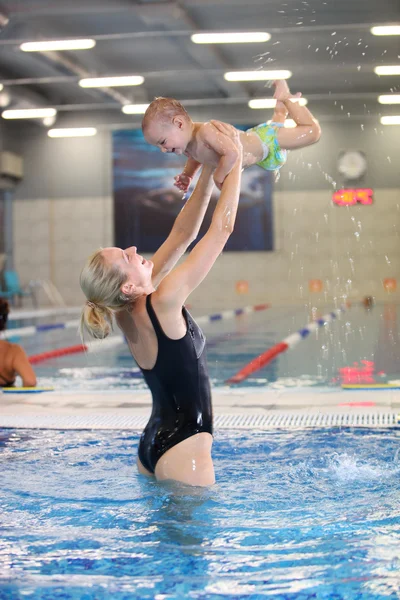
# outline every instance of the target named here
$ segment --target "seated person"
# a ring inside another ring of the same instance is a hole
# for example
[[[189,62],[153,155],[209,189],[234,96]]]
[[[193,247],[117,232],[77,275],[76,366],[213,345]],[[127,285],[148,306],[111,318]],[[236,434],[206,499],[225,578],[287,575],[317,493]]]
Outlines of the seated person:
[[[11,343],[4,340],[0,340],[0,387],[9,387],[14,385],[17,375],[21,377],[23,387],[35,387],[37,383],[36,376],[34,371],[24,350],[20,345]],[[9,312],[9,303],[0,297],[0,331],[6,330],[6,325]]]

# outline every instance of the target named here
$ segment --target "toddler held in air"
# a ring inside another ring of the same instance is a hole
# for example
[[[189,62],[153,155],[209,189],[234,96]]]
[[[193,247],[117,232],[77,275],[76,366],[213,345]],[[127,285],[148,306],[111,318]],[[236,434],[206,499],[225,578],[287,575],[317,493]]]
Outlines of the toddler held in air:
[[[192,180],[201,165],[209,165],[214,167],[214,181],[220,190],[226,177],[236,163],[238,151],[230,138],[219,131],[212,121],[204,123],[193,121],[181,103],[174,99],[161,97],[154,100],[147,109],[142,122],[142,128],[145,139],[152,145],[159,147],[162,152],[179,154],[183,154],[188,157],[183,172],[175,177],[175,186],[186,193]],[[244,132],[239,132],[243,149],[243,168],[256,164],[267,170],[277,171],[286,161],[286,151],[311,145],[319,140],[321,131],[318,123],[309,110],[297,101],[302,94],[292,95],[285,80],[274,81],[275,90],[274,97],[277,102],[272,122],[263,123]],[[296,128],[284,128],[284,121],[288,115],[296,122]]]

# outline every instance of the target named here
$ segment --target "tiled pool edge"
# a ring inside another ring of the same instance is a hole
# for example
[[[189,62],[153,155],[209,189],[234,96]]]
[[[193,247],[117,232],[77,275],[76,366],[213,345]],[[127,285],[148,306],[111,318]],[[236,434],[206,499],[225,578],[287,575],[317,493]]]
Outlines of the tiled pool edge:
[[[258,429],[304,427],[400,427],[400,390],[354,392],[325,388],[317,390],[235,390],[213,389],[213,402],[216,428],[231,428]],[[99,429],[126,429],[139,430],[144,426],[150,413],[151,404],[150,394],[145,391],[121,391],[115,392],[111,390],[100,393],[76,392],[51,392],[40,394],[1,394],[0,399],[0,428]]]

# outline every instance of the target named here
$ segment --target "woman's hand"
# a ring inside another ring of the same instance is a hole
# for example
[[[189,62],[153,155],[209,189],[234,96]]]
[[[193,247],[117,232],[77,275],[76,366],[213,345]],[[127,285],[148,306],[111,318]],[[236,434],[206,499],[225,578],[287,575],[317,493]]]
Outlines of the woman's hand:
[[[211,120],[212,125],[221,133],[225,135],[231,139],[236,146],[238,150],[242,151],[242,145],[240,137],[240,132],[233,126],[224,122],[216,120]]]
[[[217,131],[230,140],[230,147],[235,146],[235,152],[230,159],[226,154],[220,160],[219,165],[214,175],[214,181],[218,189],[221,190],[226,177],[238,161],[242,162],[242,145],[240,137],[240,133],[236,128],[229,124],[216,120],[209,121]]]

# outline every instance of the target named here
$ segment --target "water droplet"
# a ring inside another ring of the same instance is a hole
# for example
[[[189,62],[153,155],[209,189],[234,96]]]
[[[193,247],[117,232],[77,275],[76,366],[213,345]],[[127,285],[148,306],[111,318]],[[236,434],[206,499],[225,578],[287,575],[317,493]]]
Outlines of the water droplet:
[[[391,264],[391,262],[386,254],[385,257],[387,264]]]
[[[390,164],[391,162],[391,157],[389,156],[387,156],[387,159]]]
[[[364,132],[364,124],[361,124],[360,126],[362,131],[363,130]]]
[[[337,32],[335,31],[331,33],[331,36],[335,36]]]
[[[359,241],[360,233],[359,232],[355,232],[354,235],[356,236],[357,240],[358,241]]]
[[[361,65],[358,65],[357,68],[358,71],[362,70],[361,69]]]

